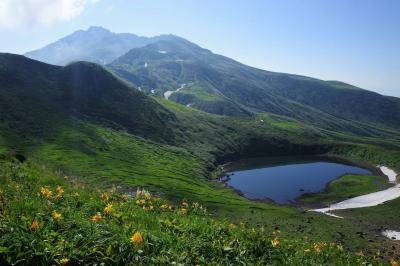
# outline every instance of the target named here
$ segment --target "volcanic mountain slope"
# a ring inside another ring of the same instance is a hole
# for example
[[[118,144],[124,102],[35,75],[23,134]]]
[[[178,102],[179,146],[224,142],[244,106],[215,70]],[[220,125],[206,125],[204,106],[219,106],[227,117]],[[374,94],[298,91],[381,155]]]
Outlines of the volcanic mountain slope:
[[[367,135],[376,129],[391,128],[396,130],[400,128],[400,99],[393,97],[387,97],[337,81],[324,81],[303,76],[265,71],[247,66],[226,57],[216,54],[184,39],[173,35],[163,35],[151,38],[141,37],[131,34],[117,34],[100,27],[92,27],[85,31],[78,31],[41,49],[26,54],[27,56],[47,63],[63,65],[79,60],[108,64],[109,69],[133,84],[140,90],[158,95],[188,106],[211,113],[233,116],[253,116],[259,112],[268,112],[293,118],[325,129]]]
[[[202,48],[182,38],[175,37],[168,40],[163,40],[141,48],[136,48],[112,62],[109,66],[114,72],[137,86],[142,90],[164,96],[179,103],[213,113],[238,116],[248,116],[260,111],[264,111],[292,117],[316,125],[333,130],[340,129],[340,124],[364,123],[381,127],[400,128],[400,102],[397,98],[384,96],[343,83],[335,81],[324,81],[302,76],[265,71],[247,66],[226,57],[214,54],[210,51]]]
[[[106,64],[129,51],[131,48],[142,47],[148,44],[164,39],[171,38],[167,35],[148,38],[127,33],[114,33],[101,27],[97,27],[93,26],[86,30],[79,30],[63,38],[40,49],[29,52],[24,55],[27,57],[51,64],[60,65],[65,65],[72,62],[79,61],[87,61],[102,64]]]

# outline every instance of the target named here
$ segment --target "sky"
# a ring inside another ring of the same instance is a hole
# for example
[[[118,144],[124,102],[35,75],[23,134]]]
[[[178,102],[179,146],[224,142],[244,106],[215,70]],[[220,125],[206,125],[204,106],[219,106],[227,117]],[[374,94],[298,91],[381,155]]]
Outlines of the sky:
[[[0,0],[0,52],[22,53],[42,47],[79,29],[85,29],[91,26],[101,26],[115,32],[127,32],[145,36],[151,36],[171,33],[185,38],[216,53],[227,56],[246,64],[266,70],[304,75],[327,80],[339,80],[386,95],[400,97],[400,1],[396,0],[240,0]]]

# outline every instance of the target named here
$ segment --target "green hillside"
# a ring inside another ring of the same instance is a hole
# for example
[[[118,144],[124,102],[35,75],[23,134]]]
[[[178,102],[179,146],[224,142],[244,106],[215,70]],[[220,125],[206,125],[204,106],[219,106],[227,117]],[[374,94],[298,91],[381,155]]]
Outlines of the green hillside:
[[[58,125],[62,124],[62,120],[72,116],[97,122],[108,126],[126,130],[141,136],[159,141],[171,138],[171,133],[164,121],[173,120],[173,114],[154,101],[128,86],[101,67],[95,64],[82,62],[73,64],[63,68],[45,64],[14,55],[5,54],[0,57],[2,94],[0,110],[4,115],[2,120],[18,133],[29,134],[36,136],[48,133],[47,129],[56,130]]]
[[[135,262],[144,264],[174,262],[191,264],[197,262],[194,258],[181,254],[197,254],[198,262],[215,260],[220,264],[235,263],[255,256],[284,265],[301,261],[316,265],[330,262],[336,257],[345,264],[352,265],[356,262],[370,261],[370,255],[380,259],[377,264],[394,258],[393,254],[381,252],[390,250],[391,244],[382,237],[373,242],[359,239],[357,225],[351,219],[340,220],[307,212],[299,208],[249,201],[213,180],[221,164],[238,158],[256,156],[301,155],[327,154],[355,161],[374,164],[384,164],[400,171],[400,140],[395,131],[364,127],[360,124],[353,127],[363,132],[370,132],[367,136],[330,131],[285,116],[253,111],[252,115],[236,117],[215,115],[184,106],[157,96],[147,96],[98,65],[82,62],[63,67],[49,65],[15,55],[0,54],[0,136],[1,172],[0,219],[2,234],[0,238],[0,262],[12,263],[21,259],[27,263],[59,263],[64,256],[74,262],[82,260],[89,262],[122,263]],[[131,201],[125,206],[116,207],[126,218],[108,217],[104,226],[91,223],[90,218],[103,210],[106,204],[99,199],[100,191],[108,190],[116,186],[115,200],[125,193],[129,194],[139,188],[145,188],[177,208],[183,200],[198,202],[208,209],[207,216],[194,213],[182,219],[178,211],[165,213],[158,208],[155,213],[143,211]],[[254,226],[257,237],[261,232],[281,230],[281,244],[286,239],[290,242],[277,251],[270,245],[275,236],[267,235],[254,241],[251,230]],[[65,201],[54,198],[48,203],[40,194],[41,188],[48,186],[54,195],[57,184],[65,188]],[[129,239],[136,229],[144,233],[145,247],[132,251]],[[330,249],[315,253],[314,243],[333,242],[343,247],[345,251]],[[158,223],[160,219],[181,221],[168,232]],[[374,238],[376,233],[367,226],[379,226],[379,221],[372,221],[363,227],[366,237]],[[226,231],[225,227],[232,223],[239,225],[242,220],[249,230]],[[36,218],[44,231],[32,232],[29,227]],[[60,224],[50,217],[56,211],[62,213],[63,219]],[[211,226],[212,220],[222,224],[220,231]],[[75,191],[81,194],[83,199],[76,201],[73,197]],[[87,242],[73,238],[80,232]],[[14,158],[27,158],[25,163],[16,162]],[[359,258],[355,253],[364,252],[368,257]],[[222,229],[225,233],[215,242]],[[15,228],[15,233],[10,233],[10,227]],[[189,246],[194,241],[200,245]],[[68,176],[68,180],[62,180],[62,176]],[[324,227],[329,222],[330,230]],[[219,252],[229,252],[226,256]]]

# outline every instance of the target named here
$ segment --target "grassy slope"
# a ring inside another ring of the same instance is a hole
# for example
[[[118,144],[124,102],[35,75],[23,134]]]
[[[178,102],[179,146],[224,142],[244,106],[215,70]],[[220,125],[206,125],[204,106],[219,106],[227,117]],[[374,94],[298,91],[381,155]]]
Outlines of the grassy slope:
[[[344,217],[358,227],[358,239],[361,241],[377,242],[377,237],[380,241],[382,246],[387,246],[387,249],[382,249],[380,253],[384,256],[389,257],[399,256],[400,245],[399,241],[395,241],[387,239],[380,239],[382,230],[391,230],[400,231],[400,199],[396,199],[374,207],[347,210],[337,211],[338,214]],[[370,236],[367,232],[375,232],[375,237]]]
[[[200,87],[198,85],[194,85],[194,86],[181,90],[180,93],[185,94],[189,94],[193,95],[201,100],[208,101],[213,101],[222,100],[222,98],[220,95],[210,92],[204,90]]]
[[[216,183],[211,182],[204,178],[207,173],[207,160],[213,150],[208,145],[213,143],[192,144],[191,149],[198,155],[194,157],[182,148],[170,147],[150,142],[132,135],[101,127],[85,122],[73,121],[74,124],[67,125],[60,131],[64,134],[56,138],[52,137],[26,149],[28,158],[50,166],[54,170],[76,176],[89,186],[95,183],[108,188],[111,184],[122,185],[125,190],[135,190],[137,186],[144,186],[156,192],[161,192],[167,197],[174,200],[178,197],[201,202],[210,208],[212,212],[235,221],[245,220],[254,225],[281,229],[286,238],[295,238],[306,236],[315,241],[333,241],[338,242],[353,250],[361,250],[373,252],[380,249],[379,244],[369,244],[359,241],[356,234],[357,230],[352,224],[345,221],[337,220],[311,213],[306,213],[292,208],[248,201],[238,196],[232,190],[219,188]],[[189,112],[187,119],[197,119],[209,115],[183,107],[184,113]],[[321,229],[326,222],[330,222],[331,230],[327,231]],[[200,131],[199,143],[205,136]],[[280,130],[280,135],[286,132]],[[210,140],[216,137],[210,135]]]
[[[203,125],[198,122],[211,116],[197,111],[185,108],[180,115],[188,119],[195,119],[198,123],[187,123],[192,127],[190,138],[198,137],[198,142],[188,144],[190,153],[181,148],[157,144],[129,134],[102,127],[85,121],[73,120],[63,128],[59,128],[63,135],[56,135],[43,139],[29,139],[30,143],[24,143],[25,154],[34,161],[46,165],[52,169],[69,175],[76,176],[86,184],[92,186],[96,183],[100,186],[120,185],[126,190],[135,190],[137,186],[144,186],[156,192],[161,192],[167,197],[174,200],[178,197],[200,202],[208,206],[211,212],[235,221],[245,220],[254,225],[282,229],[284,237],[295,238],[306,236],[315,241],[334,241],[356,250],[376,250],[374,246],[358,241],[355,234],[356,230],[353,225],[344,221],[333,221],[328,217],[322,217],[317,214],[307,213],[292,208],[248,201],[238,196],[232,190],[219,188],[217,184],[209,181],[203,177],[207,175],[211,155],[216,149],[212,140],[220,142],[218,136],[218,129],[227,134],[226,129],[222,129],[214,124],[212,119]],[[235,135],[242,133],[233,129],[230,135],[225,135],[225,140],[228,144],[239,138]],[[331,231],[320,230],[328,220],[331,225]],[[285,131],[277,131],[276,135],[286,135]],[[203,128],[206,125],[213,127],[213,131]],[[14,143],[23,143],[18,139],[14,139]],[[255,121],[255,126],[264,127]],[[8,145],[8,149],[12,148],[9,143],[2,143]],[[231,118],[221,118],[232,122]],[[195,158],[189,153],[196,154]],[[225,142],[218,145],[227,145]],[[209,135],[203,133],[207,131]]]
[[[391,201],[384,204],[373,207],[358,209],[348,210],[337,212],[342,215],[351,219],[361,227],[359,228],[367,228],[374,231],[378,234],[383,229],[387,229],[391,230],[400,231],[400,222],[399,224],[400,216],[400,199],[396,199]],[[396,247],[400,248],[398,241]],[[392,242],[393,245],[397,243]]]
[[[355,232],[358,230],[346,221],[333,221],[328,217],[321,217],[316,214],[305,213],[291,208],[247,201],[230,190],[219,188],[217,184],[209,181],[203,177],[207,175],[207,167],[212,155],[220,145],[227,147],[239,139],[240,131],[235,130],[233,120],[229,118],[220,118],[232,127],[231,135],[227,134],[226,129],[219,128],[212,119],[207,124],[203,122],[212,116],[180,106],[176,106],[180,109],[174,110],[181,121],[194,119],[198,123],[186,123],[190,129],[188,138],[198,140],[198,142],[188,144],[190,153],[181,148],[171,147],[150,142],[132,135],[85,122],[74,120],[57,132],[64,132],[60,135],[51,136],[47,139],[34,140],[30,139],[30,144],[23,144],[28,158],[43,163],[55,170],[76,176],[89,185],[96,183],[107,187],[112,184],[121,185],[128,190],[133,190],[138,186],[144,186],[157,192],[161,192],[170,199],[183,198],[201,202],[211,208],[211,212],[217,212],[219,216],[230,217],[233,221],[246,220],[251,224],[282,229],[286,237],[295,238],[305,235],[313,240],[335,241],[355,250],[376,251],[377,247],[359,241]],[[261,123],[255,119],[253,129],[270,127],[271,120]],[[283,131],[276,129],[275,135],[287,136],[290,132],[285,126]],[[327,221],[331,224],[331,231],[320,230]],[[226,143],[220,141],[219,134],[224,134]],[[299,138],[305,133],[296,129]],[[173,108],[174,104],[168,102],[168,107]],[[13,143],[21,143],[16,138]],[[244,120],[240,123],[249,123]],[[218,145],[214,141],[219,141]]]

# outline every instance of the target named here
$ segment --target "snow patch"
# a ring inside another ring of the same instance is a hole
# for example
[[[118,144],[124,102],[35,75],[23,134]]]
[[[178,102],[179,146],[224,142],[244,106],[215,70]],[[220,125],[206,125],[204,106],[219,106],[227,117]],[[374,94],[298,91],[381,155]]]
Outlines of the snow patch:
[[[161,54],[166,54],[167,52],[168,51],[161,50],[157,51]]]
[[[388,177],[390,183],[396,183],[397,179],[397,175],[396,172],[391,169],[387,168],[389,167],[382,166],[378,166],[383,173]]]
[[[173,91],[168,91],[164,92],[164,97],[165,99],[169,99],[170,96],[174,93],[178,92],[186,87],[186,84],[182,84],[179,88]]]
[[[387,230],[382,232],[382,235],[392,240],[400,240],[400,232],[395,231],[391,230]]]

